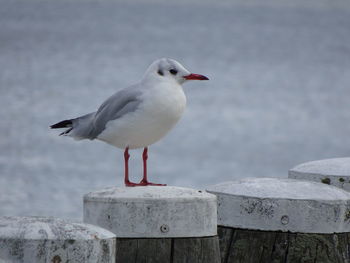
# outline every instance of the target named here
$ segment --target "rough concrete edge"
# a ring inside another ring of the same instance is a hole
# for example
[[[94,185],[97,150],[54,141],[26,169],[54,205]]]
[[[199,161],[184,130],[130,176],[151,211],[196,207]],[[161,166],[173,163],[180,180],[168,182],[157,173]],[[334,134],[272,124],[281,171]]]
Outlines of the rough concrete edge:
[[[218,225],[218,227],[224,227],[234,229],[246,230],[253,231],[271,232],[280,232],[285,233],[308,234],[312,234],[329,235],[335,234],[350,233],[348,232],[311,232],[306,232],[294,231],[278,229],[274,230],[270,230],[255,228],[251,228],[235,226],[228,226],[221,224],[222,225]]]
[[[304,201],[326,201],[330,203],[335,203],[340,202],[342,203],[346,201],[347,200],[333,200],[315,199],[302,199],[284,198],[270,198],[272,197],[265,198],[261,198],[254,196],[242,195],[228,194],[228,193],[209,191],[209,192],[214,194],[214,196],[216,192],[218,195],[233,196],[237,197],[253,199],[260,200],[274,200],[272,201],[281,200],[285,200]],[[350,193],[333,185],[330,185],[330,187],[334,187],[347,193],[348,194]],[[350,199],[349,200],[350,202]]]
[[[27,240],[32,242],[36,242],[59,241],[69,241],[73,240],[76,242],[96,241],[113,240],[117,239],[117,237],[113,232],[114,237],[104,238],[97,238],[93,237],[90,239],[53,239],[41,239],[23,238],[1,238],[0,236],[0,240],[22,240],[20,241]]]
[[[288,178],[295,179],[301,180],[300,179],[300,178],[289,177],[289,176],[300,175],[317,176],[321,176],[325,177],[330,176],[338,178],[344,177],[346,178],[350,178],[350,174],[348,175],[338,175],[327,173],[329,174],[323,173],[317,173],[303,172],[294,168],[297,168],[295,167],[289,170],[288,171]]]
[[[206,193],[206,196],[200,197],[187,197],[189,198],[180,197],[162,198],[164,197],[156,198],[143,197],[131,198],[115,198],[93,197],[87,196],[90,194],[85,194],[83,197],[83,201],[96,202],[114,203],[131,202],[136,203],[153,202],[158,202],[166,200],[167,201],[175,201],[181,203],[187,203],[195,201],[200,201],[204,202],[211,201],[215,201],[217,196],[211,193],[210,193],[203,189],[203,193]]]
[[[269,231],[275,232],[276,231],[295,233],[306,233],[321,234],[344,233],[349,233],[350,231],[338,230],[340,231],[322,231],[318,230],[312,231],[304,231],[289,229],[281,229],[281,227],[274,227],[270,229],[266,229],[266,225],[261,227],[257,226],[253,227],[248,227],[245,225],[236,225],[232,226],[232,224],[230,225],[223,224],[221,221],[219,224],[219,215],[217,219],[218,225],[218,226],[222,226],[232,228],[246,229],[250,230]],[[250,200],[248,201],[255,201],[274,202],[277,200],[285,201],[289,202],[302,201],[303,203],[307,203],[310,201],[317,201],[314,199],[309,200],[293,199],[282,199],[262,198],[242,196],[237,196],[240,198],[246,198]],[[318,202],[319,204],[332,205],[336,205],[344,207],[345,209],[343,212],[343,216],[347,216],[347,210],[346,212],[347,206],[348,208],[350,204],[350,200],[331,200],[327,202]],[[345,225],[344,221],[338,227],[344,229]],[[231,197],[235,195],[225,194],[223,195]],[[219,212],[219,208],[220,206],[218,204],[218,214]]]

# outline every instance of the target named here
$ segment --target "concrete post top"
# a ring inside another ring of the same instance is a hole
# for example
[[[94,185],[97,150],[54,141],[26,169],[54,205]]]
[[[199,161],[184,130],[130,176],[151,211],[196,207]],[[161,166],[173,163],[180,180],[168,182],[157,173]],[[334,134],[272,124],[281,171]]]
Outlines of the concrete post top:
[[[289,170],[288,177],[294,179],[321,182],[325,184],[333,185],[340,188],[350,192],[350,158],[335,158],[333,159],[328,159],[309,162],[301,164]]]
[[[310,174],[314,174],[334,176],[340,176],[338,177],[346,176],[350,176],[350,158],[335,158],[331,159],[327,159],[308,162],[298,165],[290,170],[290,172]]]
[[[205,191],[179,187],[169,186],[147,186],[143,187],[113,187],[107,188],[89,193],[84,196],[84,201],[94,201],[117,202],[121,201],[124,202],[128,200],[135,202],[140,202],[160,200],[173,200],[179,202],[183,202],[197,200],[201,199],[215,201],[216,199],[215,195],[210,194]]]
[[[109,231],[97,226],[81,223],[72,223],[62,219],[41,217],[26,217],[8,216],[0,217],[0,239],[10,239],[33,240],[91,240],[115,238],[115,235]]]
[[[208,192],[216,194],[218,198],[218,225],[259,230],[276,231],[276,230],[306,233],[325,233],[346,232],[350,232],[350,193],[336,187],[314,182],[279,178],[246,178],[241,180],[222,183],[207,188]]]
[[[196,237],[213,236],[217,234],[217,200],[215,195],[199,190],[178,187],[166,186],[148,186],[144,187],[116,187],[103,189],[84,195],[84,222],[100,226],[109,230],[117,235],[117,237],[134,238],[162,238],[185,237]]]
[[[208,192],[216,194],[224,194],[238,196],[243,196],[255,198],[265,198],[281,200],[285,199],[292,200],[292,199],[299,200],[346,201],[350,199],[350,194],[347,192],[337,188],[326,185],[313,182],[296,180],[284,178],[245,178],[245,179],[234,181],[221,183],[207,188]]]

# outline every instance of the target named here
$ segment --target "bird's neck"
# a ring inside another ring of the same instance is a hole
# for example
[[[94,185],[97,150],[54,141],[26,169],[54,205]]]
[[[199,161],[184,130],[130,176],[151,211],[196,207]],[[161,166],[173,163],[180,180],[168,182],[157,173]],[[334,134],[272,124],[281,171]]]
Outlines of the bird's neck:
[[[158,86],[172,86],[182,88],[181,84],[180,84],[174,79],[167,79],[160,77],[152,75],[150,76],[145,76],[141,81],[141,86],[143,86],[147,88],[150,88]]]

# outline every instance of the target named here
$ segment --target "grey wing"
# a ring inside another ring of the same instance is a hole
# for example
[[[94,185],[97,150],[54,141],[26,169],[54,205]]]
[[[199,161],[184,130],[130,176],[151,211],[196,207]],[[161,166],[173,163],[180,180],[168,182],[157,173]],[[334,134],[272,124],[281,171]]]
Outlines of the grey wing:
[[[94,128],[92,132],[91,137],[95,138],[105,129],[106,125],[109,121],[117,119],[129,113],[136,111],[136,110],[141,102],[140,96],[142,93],[136,86],[121,90],[116,93],[106,100],[99,108],[95,115],[93,124]]]

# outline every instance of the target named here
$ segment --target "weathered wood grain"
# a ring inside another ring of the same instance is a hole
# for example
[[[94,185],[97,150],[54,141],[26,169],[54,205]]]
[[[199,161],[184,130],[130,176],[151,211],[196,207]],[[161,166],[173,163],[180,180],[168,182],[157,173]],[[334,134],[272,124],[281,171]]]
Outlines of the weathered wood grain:
[[[276,263],[285,262],[286,260],[287,255],[288,251],[288,240],[290,235],[294,235],[293,234],[284,232],[276,232],[276,234],[272,252],[271,255],[271,263]]]
[[[273,249],[273,245],[275,240],[275,233],[271,232],[267,233],[262,239],[261,236],[257,235],[252,231],[239,229],[235,229],[232,238],[231,244],[226,263],[239,262],[270,262]]]
[[[173,259],[172,263],[220,263],[220,250],[219,246],[218,237],[216,236],[214,237],[192,238],[187,238],[179,239],[181,238],[174,239],[173,254]]]
[[[142,262],[153,263],[162,262],[166,263],[170,262],[171,256],[171,239],[152,239],[154,238],[146,239],[136,239],[119,238],[117,241],[117,251],[116,262],[119,263],[131,263]]]
[[[234,231],[233,228],[225,227],[218,227],[218,233],[220,250],[221,262],[227,262],[228,255],[232,240],[233,232]]]
[[[350,240],[350,234],[345,233],[327,234],[314,234],[262,231],[248,230],[222,227],[218,227],[218,232],[220,244],[221,258],[221,263],[300,263],[315,263],[350,263],[350,252],[348,248],[348,240]]]
[[[220,251],[218,237],[214,236],[215,237],[185,238],[138,238],[121,238],[117,239],[117,247],[116,262],[119,263],[220,263]]]
[[[201,243],[202,249],[202,262],[207,263],[220,263],[220,252],[219,241],[217,236],[213,237],[210,237],[202,238],[202,245]]]

